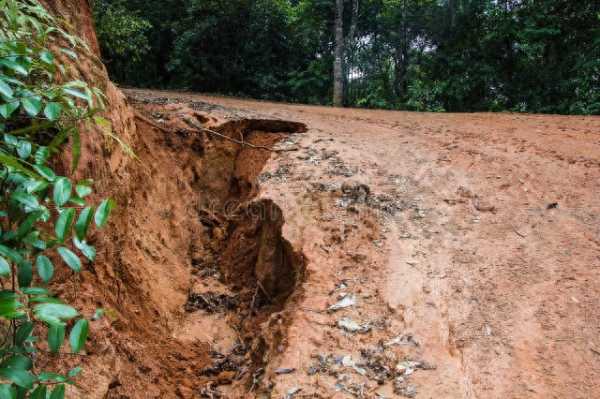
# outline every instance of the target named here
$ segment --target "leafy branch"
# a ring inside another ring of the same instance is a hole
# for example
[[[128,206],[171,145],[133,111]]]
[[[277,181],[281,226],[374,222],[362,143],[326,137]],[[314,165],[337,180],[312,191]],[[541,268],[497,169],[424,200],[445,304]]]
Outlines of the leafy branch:
[[[87,203],[94,190],[92,180],[72,181],[69,177],[57,175],[50,161],[62,154],[65,142],[70,141],[72,145],[72,169],[76,168],[81,152],[79,124],[93,117],[104,106],[102,92],[82,81],[68,78],[65,67],[57,61],[57,51],[76,61],[79,52],[88,52],[85,42],[61,29],[58,22],[36,0],[1,0],[0,5],[0,322],[5,335],[0,350],[0,399],[30,398],[35,399],[64,399],[66,384],[73,384],[81,370],[78,366],[65,374],[39,369],[36,365],[37,353],[66,354],[60,351],[66,339],[72,351],[66,353],[74,356],[83,351],[89,334],[90,322],[73,307],[51,293],[50,285],[54,278],[57,262],[75,273],[81,272],[85,262],[94,262],[97,250],[86,241],[93,224],[98,228],[104,227],[115,202],[106,198],[96,207]]]

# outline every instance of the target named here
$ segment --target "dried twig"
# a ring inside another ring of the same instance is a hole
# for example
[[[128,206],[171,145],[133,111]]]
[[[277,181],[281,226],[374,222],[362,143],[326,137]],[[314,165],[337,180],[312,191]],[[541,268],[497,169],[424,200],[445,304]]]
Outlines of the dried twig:
[[[253,314],[251,313],[254,312],[255,305],[259,289],[259,287],[257,283],[254,294],[252,298],[250,310],[249,314]]]
[[[172,133],[174,132],[170,130],[161,126],[155,122],[145,116],[140,112],[138,110],[134,110],[135,119],[136,118],[166,133]]]

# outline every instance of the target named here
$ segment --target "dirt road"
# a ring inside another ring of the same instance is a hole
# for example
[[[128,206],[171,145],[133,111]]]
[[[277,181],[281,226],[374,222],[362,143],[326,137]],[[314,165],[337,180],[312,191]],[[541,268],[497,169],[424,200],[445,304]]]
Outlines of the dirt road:
[[[260,323],[267,337],[262,362],[252,384],[213,384],[214,390],[228,397],[308,397],[341,398],[351,397],[484,398],[600,398],[600,118],[493,114],[438,114],[358,110],[289,105],[167,92],[130,91],[129,97],[212,104],[230,112],[304,123],[308,129],[276,144],[281,151],[272,154],[259,175],[260,189],[256,198],[272,200],[282,210],[285,221],[281,234],[304,259],[302,278],[282,308]],[[227,344],[235,334],[222,327],[206,331],[213,343]],[[209,119],[211,110],[199,111]],[[186,324],[192,337],[194,325]],[[277,324],[285,325],[285,329],[272,329]]]

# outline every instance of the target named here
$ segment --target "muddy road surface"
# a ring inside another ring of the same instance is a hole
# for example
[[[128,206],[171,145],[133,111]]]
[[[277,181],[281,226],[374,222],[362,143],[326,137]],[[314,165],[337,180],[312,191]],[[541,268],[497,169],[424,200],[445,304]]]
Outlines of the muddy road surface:
[[[177,93],[128,90],[127,94],[149,123],[172,130],[175,119],[193,115],[197,130],[208,129],[229,136],[225,139],[206,131],[213,141],[223,140],[240,147],[234,140],[252,143],[239,151],[227,190],[202,212],[214,246],[214,263],[199,260],[185,311],[173,339],[211,347],[201,370],[192,370],[200,384],[192,397],[255,398],[570,398],[598,398],[600,389],[600,117],[571,117],[506,114],[438,114],[358,110],[290,105]],[[252,121],[239,136],[227,133],[220,118],[224,116]],[[227,211],[222,205],[234,199],[236,205]]]

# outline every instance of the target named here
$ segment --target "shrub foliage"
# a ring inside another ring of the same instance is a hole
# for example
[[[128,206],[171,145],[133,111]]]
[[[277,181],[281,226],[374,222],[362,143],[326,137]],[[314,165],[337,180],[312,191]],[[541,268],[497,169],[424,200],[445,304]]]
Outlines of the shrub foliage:
[[[78,353],[84,349],[89,332],[89,321],[73,307],[51,293],[51,284],[58,268],[64,268],[70,273],[79,273],[86,262],[94,262],[97,250],[85,240],[93,225],[103,227],[114,204],[111,200],[103,200],[96,209],[86,201],[92,193],[92,180],[74,181],[66,176],[60,176],[52,166],[53,159],[62,155],[67,142],[71,143],[72,168],[76,168],[81,152],[79,126],[92,118],[103,105],[103,93],[83,82],[69,78],[68,69],[60,60],[77,61],[79,55],[88,51],[83,41],[61,29],[61,23],[52,16],[35,0],[1,0],[0,5],[0,294],[0,324],[2,339],[0,347],[0,399],[43,398],[59,399],[64,397],[66,384],[74,384],[81,367],[69,370],[43,370],[39,364],[40,356],[59,356],[63,352]]]

